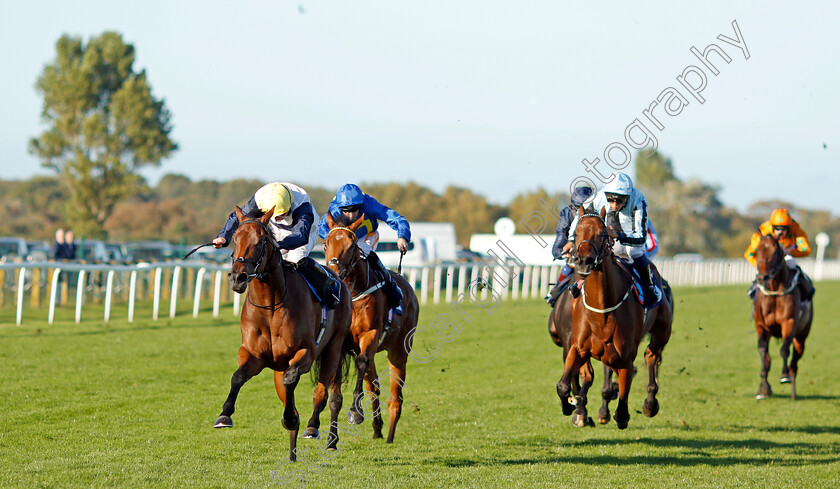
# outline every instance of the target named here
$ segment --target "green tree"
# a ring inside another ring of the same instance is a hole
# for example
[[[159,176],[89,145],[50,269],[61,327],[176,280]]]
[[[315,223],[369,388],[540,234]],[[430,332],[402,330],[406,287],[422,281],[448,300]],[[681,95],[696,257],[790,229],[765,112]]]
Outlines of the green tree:
[[[84,44],[80,38],[63,35],[56,44],[57,58],[45,67],[36,84],[37,91],[44,97],[42,119],[50,127],[38,137],[30,140],[30,152],[42,159],[42,165],[56,171],[70,191],[70,202],[65,209],[67,220],[80,235],[99,236],[106,234],[104,224],[118,201],[137,192],[144,180],[136,173],[142,166],[157,166],[178,147],[171,138],[171,115],[163,100],[153,97],[145,70],[134,71],[135,51],[133,45],[125,43],[118,32],[106,32]]]
[[[660,187],[671,181],[678,180],[674,175],[672,161],[655,151],[649,155],[644,151],[638,151],[636,158],[636,178],[634,184],[644,190],[647,191]]]

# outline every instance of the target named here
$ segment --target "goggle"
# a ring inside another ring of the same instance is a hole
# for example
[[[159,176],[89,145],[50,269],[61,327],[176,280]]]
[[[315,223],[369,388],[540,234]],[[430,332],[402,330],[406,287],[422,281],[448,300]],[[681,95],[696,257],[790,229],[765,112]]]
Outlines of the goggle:
[[[626,203],[628,199],[627,196],[615,195],[608,195],[606,200],[610,203]]]
[[[360,209],[362,205],[354,205],[350,206],[340,207],[341,212],[354,212]]]
[[[773,226],[773,230],[776,231],[786,231],[788,230],[788,226]]]

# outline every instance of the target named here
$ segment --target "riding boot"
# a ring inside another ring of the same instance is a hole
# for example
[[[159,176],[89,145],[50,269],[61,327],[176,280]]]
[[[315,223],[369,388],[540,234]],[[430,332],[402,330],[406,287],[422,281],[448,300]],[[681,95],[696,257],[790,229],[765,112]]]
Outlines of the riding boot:
[[[567,264],[562,269],[557,281],[545,299],[549,306],[553,308],[557,300],[573,271]]]
[[[644,294],[644,308],[649,309],[658,302],[657,291],[653,283],[652,275],[650,269],[650,262],[645,254],[633,259],[633,265],[640,277],[643,285],[645,289]]]
[[[809,301],[812,299],[815,292],[815,289],[811,280],[800,268],[799,279],[798,284],[800,288],[803,301]]]
[[[381,261],[375,252],[371,251],[366,258],[377,276],[384,281],[383,289],[387,296],[390,308],[393,308],[396,314],[402,315],[402,302],[403,296],[402,291],[394,280],[391,274]]]
[[[327,271],[310,257],[305,257],[296,264],[297,270],[299,270],[315,290],[317,294],[321,299],[321,303],[329,309],[334,309],[340,300],[340,284],[337,278],[331,273]]]

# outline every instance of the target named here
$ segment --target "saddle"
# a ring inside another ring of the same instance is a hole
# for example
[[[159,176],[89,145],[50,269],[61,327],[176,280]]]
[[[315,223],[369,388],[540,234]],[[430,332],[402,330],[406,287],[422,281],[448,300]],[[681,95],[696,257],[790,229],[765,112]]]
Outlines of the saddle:
[[[644,298],[645,288],[643,285],[641,278],[632,263],[620,257],[616,256],[616,263],[618,267],[632,283],[636,298],[640,304],[644,304]],[[661,281],[661,277],[653,274],[653,285],[661,291],[663,291],[658,301],[651,306],[651,309],[661,304],[664,299],[664,290]]]

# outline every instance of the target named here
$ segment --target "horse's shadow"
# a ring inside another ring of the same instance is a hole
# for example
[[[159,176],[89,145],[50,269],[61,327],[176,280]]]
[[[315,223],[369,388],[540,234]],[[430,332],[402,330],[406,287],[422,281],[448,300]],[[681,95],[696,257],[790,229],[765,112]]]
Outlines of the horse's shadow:
[[[719,439],[705,440],[687,440],[675,438],[637,438],[632,441],[658,448],[681,448],[681,455],[676,456],[636,455],[622,456],[618,455],[589,455],[553,456],[512,459],[452,458],[436,457],[427,461],[432,465],[442,465],[448,467],[523,465],[553,463],[569,463],[619,465],[706,466],[725,466],[742,465],[761,466],[767,464],[767,457],[762,455],[750,456],[716,456],[711,453],[717,450],[750,450],[759,455],[771,450],[788,452],[789,456],[774,459],[774,464],[789,466],[800,466],[805,463],[810,464],[828,465],[840,462],[840,456],[833,456],[816,460],[812,457],[815,452],[839,453],[840,443],[830,443],[776,442],[758,439],[728,440]],[[563,446],[569,448],[584,448],[594,446],[626,445],[627,441],[622,439],[608,439],[595,438],[575,441],[564,441]],[[813,434],[840,433],[840,427],[832,426],[809,426],[800,428],[762,428],[763,431],[800,431]],[[514,442],[508,444],[530,449],[539,448],[557,448],[557,441],[545,439]]]

